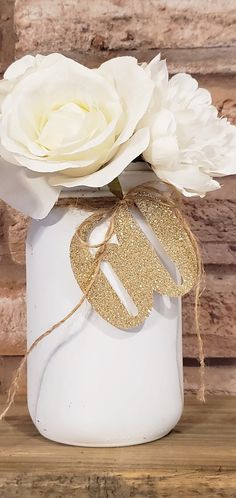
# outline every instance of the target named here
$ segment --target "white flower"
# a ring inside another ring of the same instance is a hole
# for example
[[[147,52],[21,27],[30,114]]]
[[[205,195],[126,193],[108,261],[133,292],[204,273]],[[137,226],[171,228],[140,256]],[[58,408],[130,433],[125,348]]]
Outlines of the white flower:
[[[12,64],[5,73],[4,78],[0,83],[0,104],[1,108],[0,125],[0,197],[14,207],[35,218],[42,218],[46,216],[56,201],[62,187],[73,187],[81,185],[96,187],[106,185],[122,172],[129,163],[146,149],[149,141],[149,130],[141,127],[135,131],[149,104],[154,86],[149,76],[133,57],[118,57],[103,64],[97,69],[89,69],[74,61],[59,54],[52,54],[48,56],[26,56]]]
[[[236,173],[236,128],[225,119],[217,117],[217,111],[211,102],[211,97],[208,91],[198,87],[197,81],[188,74],[178,74],[169,79],[165,60],[161,61],[158,55],[150,64],[146,66],[146,70],[155,84],[155,88],[151,102],[147,112],[138,126],[143,127],[149,127],[151,136],[149,146],[143,154],[144,159],[151,164],[152,168],[160,179],[173,185],[186,196],[198,195],[204,196],[206,192],[220,188],[219,183],[212,178]]]

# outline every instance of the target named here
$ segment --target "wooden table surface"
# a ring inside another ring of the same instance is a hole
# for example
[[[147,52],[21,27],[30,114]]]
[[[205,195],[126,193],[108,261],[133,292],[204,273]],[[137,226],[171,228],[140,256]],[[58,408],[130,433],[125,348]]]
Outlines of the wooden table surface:
[[[28,415],[24,398],[19,398],[4,422],[0,424],[0,498],[54,497],[69,498],[73,497],[86,498],[141,498],[146,497],[151,498],[236,497],[236,397],[208,397],[206,404],[201,404],[193,397],[186,397],[184,416],[177,426],[168,436],[158,441],[137,446],[117,448],[91,448],[67,446],[51,442],[38,434]]]

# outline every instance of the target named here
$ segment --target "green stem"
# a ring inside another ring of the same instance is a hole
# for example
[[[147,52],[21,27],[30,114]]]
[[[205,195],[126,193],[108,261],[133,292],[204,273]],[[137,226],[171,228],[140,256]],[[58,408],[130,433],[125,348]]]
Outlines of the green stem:
[[[120,199],[123,199],[123,193],[121,185],[118,177],[113,180],[113,181],[108,184],[108,187],[112,194],[113,194]]]

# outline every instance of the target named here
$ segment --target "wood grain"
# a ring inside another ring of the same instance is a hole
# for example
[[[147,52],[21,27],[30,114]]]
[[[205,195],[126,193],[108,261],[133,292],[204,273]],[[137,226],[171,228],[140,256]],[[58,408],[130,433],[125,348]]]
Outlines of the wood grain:
[[[71,447],[57,444],[42,438],[35,429],[27,413],[24,398],[19,399],[7,419],[0,427],[0,496],[7,498],[19,497],[30,498],[44,497],[117,498],[165,497],[172,498],[215,497],[235,498],[236,479],[236,397],[209,397],[206,404],[201,404],[193,397],[187,397],[184,415],[175,429],[165,438],[148,444],[121,448],[95,448]]]

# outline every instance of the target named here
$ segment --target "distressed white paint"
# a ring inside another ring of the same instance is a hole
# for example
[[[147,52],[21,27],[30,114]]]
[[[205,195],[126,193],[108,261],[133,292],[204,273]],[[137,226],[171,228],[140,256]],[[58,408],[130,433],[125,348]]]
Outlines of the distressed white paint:
[[[28,403],[32,420],[42,435],[50,439],[67,444],[90,446],[118,446],[142,443],[162,437],[174,427],[182,413],[183,398],[182,375],[181,324],[181,304],[179,299],[171,299],[156,294],[153,310],[144,324],[131,331],[119,330],[107,323],[93,311],[87,301],[72,318],[40,343],[31,354],[28,361]],[[69,250],[70,241],[77,227],[87,214],[80,211],[54,208],[45,220],[31,223],[27,243],[27,291],[28,313],[28,347],[44,331],[67,314],[80,299],[81,293],[70,267]],[[136,183],[146,181],[142,172],[137,172],[133,177]],[[91,240],[96,242],[102,234],[93,232]],[[123,183],[128,184],[129,173],[125,173]],[[152,242],[156,245],[153,233]]]

